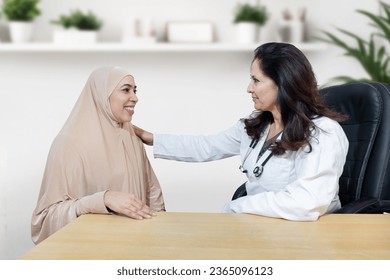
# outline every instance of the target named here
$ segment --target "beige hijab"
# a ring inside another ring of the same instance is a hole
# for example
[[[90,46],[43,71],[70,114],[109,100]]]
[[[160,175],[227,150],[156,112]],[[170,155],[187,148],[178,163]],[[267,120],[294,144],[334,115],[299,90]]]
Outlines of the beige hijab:
[[[143,144],[134,133],[131,123],[125,123],[122,128],[115,120],[110,108],[109,97],[117,85],[125,76],[130,75],[127,71],[117,67],[108,67],[95,70],[89,78],[75,106],[63,128],[55,139],[49,153],[37,205],[32,217],[32,239],[36,244],[82,214],[91,213],[107,213],[104,203],[104,193],[108,190],[115,190],[134,194],[155,211],[164,211],[163,197],[159,183],[148,160]]]

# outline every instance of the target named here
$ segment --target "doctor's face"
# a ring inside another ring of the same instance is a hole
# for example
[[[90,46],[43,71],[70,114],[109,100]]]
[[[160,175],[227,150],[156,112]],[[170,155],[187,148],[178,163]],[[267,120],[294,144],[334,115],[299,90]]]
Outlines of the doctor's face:
[[[277,100],[278,92],[278,88],[274,81],[263,73],[260,68],[260,61],[256,59],[253,62],[251,66],[250,78],[251,80],[246,91],[251,94],[254,104],[254,108],[257,110],[274,112],[279,112]]]
[[[116,122],[121,123],[130,122],[134,113],[134,108],[138,100],[136,93],[136,87],[134,79],[132,76],[126,76],[120,81],[110,96],[109,99],[111,110]]]

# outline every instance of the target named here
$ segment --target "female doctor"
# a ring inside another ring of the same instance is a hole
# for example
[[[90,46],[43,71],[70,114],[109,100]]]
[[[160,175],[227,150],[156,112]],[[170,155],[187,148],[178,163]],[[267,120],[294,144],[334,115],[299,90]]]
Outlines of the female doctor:
[[[316,79],[311,66],[304,54],[293,45],[285,43],[265,43],[255,50],[250,72],[250,81],[247,90],[253,100],[255,111],[248,117],[240,120],[230,128],[215,135],[199,136],[153,134],[140,128],[135,128],[136,133],[147,145],[154,145],[154,157],[189,162],[205,162],[238,155],[242,156],[240,170],[245,173],[248,179],[246,183],[247,196],[241,197],[226,204],[223,210],[229,213],[248,213],[291,220],[304,221],[317,220],[322,214],[334,212],[340,208],[338,181],[343,169],[348,148],[348,141],[338,122],[347,118],[333,111],[326,106],[318,91]]]

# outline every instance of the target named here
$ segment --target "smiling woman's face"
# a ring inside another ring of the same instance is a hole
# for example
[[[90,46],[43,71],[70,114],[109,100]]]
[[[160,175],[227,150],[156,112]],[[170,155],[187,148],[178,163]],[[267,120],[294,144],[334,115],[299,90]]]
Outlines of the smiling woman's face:
[[[119,123],[131,122],[134,112],[134,108],[138,100],[136,93],[136,87],[134,79],[132,76],[126,76],[119,82],[117,86],[111,94],[109,98],[110,105],[112,113],[116,121]]]

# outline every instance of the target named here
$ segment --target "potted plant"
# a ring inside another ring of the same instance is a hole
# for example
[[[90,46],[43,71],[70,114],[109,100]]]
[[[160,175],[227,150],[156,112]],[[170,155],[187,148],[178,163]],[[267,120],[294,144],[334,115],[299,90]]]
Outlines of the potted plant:
[[[39,8],[38,9],[39,0],[3,0],[2,12],[5,17],[9,22],[9,25],[11,41],[17,43],[22,43],[26,42],[31,41],[33,29],[33,25],[32,23],[35,18],[40,15],[41,12]]]
[[[236,6],[235,11],[234,18],[234,22],[237,28],[237,36],[238,42],[243,43],[252,43],[256,41],[258,33],[258,28],[264,25],[268,19],[268,15],[265,7],[260,5],[260,1],[257,1],[257,5],[252,5],[248,3],[240,3]]]
[[[380,11],[378,15],[362,10],[358,10],[357,12],[369,18],[372,26],[377,30],[369,36],[369,39],[365,39],[358,35],[343,29],[337,28],[338,31],[354,40],[354,45],[348,45],[345,41],[329,32],[323,31],[327,38],[320,38],[321,40],[335,45],[345,50],[345,55],[355,58],[360,64],[368,75],[368,77],[359,79],[347,76],[339,76],[332,79],[335,81],[349,82],[360,81],[374,81],[386,83],[390,83],[390,55],[389,51],[390,41],[390,5],[380,1]]]
[[[90,11],[88,13],[84,13],[79,10],[75,10],[66,15],[61,15],[58,20],[51,21],[54,24],[60,25],[63,28],[59,30],[55,30],[54,35],[54,42],[59,43],[79,43],[83,44],[88,43],[95,43],[97,40],[97,34],[98,30],[102,27],[103,22],[95,14]]]

